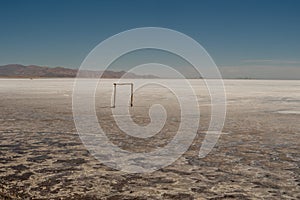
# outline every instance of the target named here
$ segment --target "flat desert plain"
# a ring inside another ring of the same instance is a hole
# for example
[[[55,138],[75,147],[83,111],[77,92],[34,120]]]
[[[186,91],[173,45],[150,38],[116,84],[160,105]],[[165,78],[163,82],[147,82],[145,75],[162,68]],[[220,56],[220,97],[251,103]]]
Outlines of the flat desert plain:
[[[225,124],[217,144],[205,158],[199,158],[198,154],[210,120],[210,99],[203,80],[190,80],[196,92],[201,113],[199,128],[190,148],[178,159],[170,165],[154,172],[129,174],[109,167],[93,157],[80,139],[74,123],[72,111],[72,95],[74,79],[0,79],[0,199],[181,199],[300,199],[300,81],[284,80],[224,80],[227,99],[227,111]],[[112,116],[111,99],[113,92],[113,84],[116,80],[106,79],[97,87],[95,108],[100,124],[107,133],[108,138],[116,145],[125,150],[135,152],[143,152],[152,151],[159,147],[163,147],[174,137],[180,123],[180,109],[175,95],[165,88],[154,85],[138,89],[134,95],[134,106],[129,109],[135,124],[144,125],[150,123],[148,109],[153,104],[162,104],[167,112],[166,124],[158,134],[150,138],[142,139],[126,135],[117,126]],[[118,87],[116,107],[128,106],[128,100],[118,98],[121,93],[128,92],[129,87]],[[166,80],[180,87],[178,80]],[[136,80],[125,80],[130,83]]]

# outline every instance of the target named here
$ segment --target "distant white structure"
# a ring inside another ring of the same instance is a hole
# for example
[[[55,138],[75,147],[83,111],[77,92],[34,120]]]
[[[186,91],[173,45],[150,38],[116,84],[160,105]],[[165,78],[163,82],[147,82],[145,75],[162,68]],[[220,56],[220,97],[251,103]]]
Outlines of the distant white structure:
[[[113,83],[113,87],[114,87],[113,91],[114,91],[113,103],[112,108],[115,108],[116,104],[115,106],[116,102],[116,95],[117,85],[129,85],[131,86],[130,101],[130,106],[133,107],[133,83]]]

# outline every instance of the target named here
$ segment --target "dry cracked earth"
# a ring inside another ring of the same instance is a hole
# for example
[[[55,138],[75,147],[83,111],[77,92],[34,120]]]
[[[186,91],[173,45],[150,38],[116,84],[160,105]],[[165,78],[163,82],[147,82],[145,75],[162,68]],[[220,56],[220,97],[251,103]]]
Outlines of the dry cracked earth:
[[[198,154],[210,117],[209,101],[200,82],[195,82],[199,90],[199,95],[201,110],[201,120],[197,135],[188,151],[172,164],[155,172],[140,174],[129,174],[107,167],[92,156],[82,143],[76,131],[72,114],[72,79],[53,79],[25,80],[1,79],[0,84],[0,199],[105,199],[109,200],[120,199],[212,199],[300,199],[300,81],[269,81],[229,80],[225,81],[227,100],[227,115],[224,128],[218,142],[211,153],[204,158],[200,159]],[[147,105],[156,101],[166,106],[168,113],[167,123],[163,130],[153,138],[145,140],[138,140],[121,133],[111,116],[108,100],[111,94],[113,80],[107,80],[104,85],[106,96],[99,92],[100,103],[95,107],[101,125],[109,131],[108,136],[112,142],[129,151],[150,151],[159,146],[164,146],[174,135],[180,122],[176,102],[171,95],[162,95],[157,91],[150,88],[136,93],[132,116],[137,124],[149,124]]]

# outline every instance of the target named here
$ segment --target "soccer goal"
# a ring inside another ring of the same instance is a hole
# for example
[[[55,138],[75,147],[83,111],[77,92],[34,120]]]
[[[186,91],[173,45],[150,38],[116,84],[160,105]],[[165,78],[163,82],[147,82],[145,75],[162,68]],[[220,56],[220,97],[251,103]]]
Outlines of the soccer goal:
[[[113,99],[113,103],[112,108],[115,108],[116,104],[117,86],[119,85],[120,86],[129,85],[131,87],[130,94],[130,107],[133,107],[133,83],[113,83],[113,93],[114,91]]]

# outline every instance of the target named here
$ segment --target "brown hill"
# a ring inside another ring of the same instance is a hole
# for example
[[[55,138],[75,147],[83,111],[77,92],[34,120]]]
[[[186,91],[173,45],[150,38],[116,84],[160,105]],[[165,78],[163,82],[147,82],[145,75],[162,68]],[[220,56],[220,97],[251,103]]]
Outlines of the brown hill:
[[[0,66],[0,77],[15,78],[22,78],[45,77],[49,77],[47,78],[55,77],[59,78],[60,77],[67,77],[71,78],[76,77],[78,70],[76,69],[72,69],[61,67],[56,67],[54,68],[41,66],[31,65],[27,66],[16,64],[8,64],[10,65],[6,65]],[[114,71],[103,71],[105,72],[97,71],[89,71],[85,70],[80,72],[80,77],[93,78],[98,78],[100,74],[102,74],[102,78],[119,78],[126,74],[125,77],[128,78],[158,78],[158,77],[150,75],[137,75],[133,73],[127,73],[127,75],[125,71],[116,72]]]

